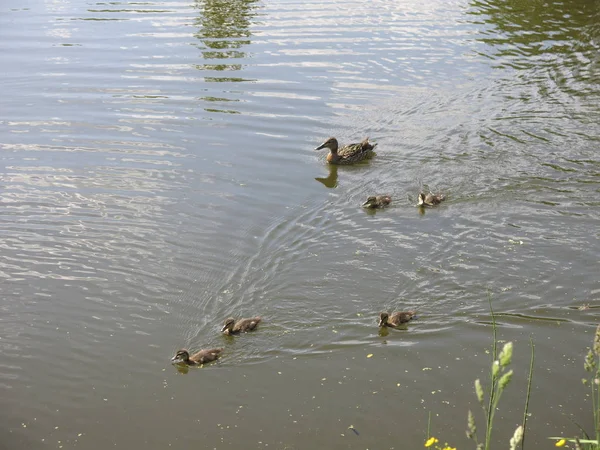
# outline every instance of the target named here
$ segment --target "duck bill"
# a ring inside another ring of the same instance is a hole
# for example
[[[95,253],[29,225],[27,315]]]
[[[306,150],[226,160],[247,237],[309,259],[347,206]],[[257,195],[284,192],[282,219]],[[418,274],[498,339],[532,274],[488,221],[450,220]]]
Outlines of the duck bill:
[[[362,205],[362,207],[367,208],[371,207],[371,202],[369,200],[365,201]]]
[[[384,321],[382,320],[380,320],[378,326],[380,327],[384,327],[385,325]]]
[[[223,326],[221,330],[221,332],[225,332],[228,328],[228,325],[227,324]]]
[[[171,362],[180,362],[181,360],[176,354],[175,356],[171,358]]]
[[[315,151],[320,150],[326,147],[325,146],[326,143],[324,143],[314,149]]]

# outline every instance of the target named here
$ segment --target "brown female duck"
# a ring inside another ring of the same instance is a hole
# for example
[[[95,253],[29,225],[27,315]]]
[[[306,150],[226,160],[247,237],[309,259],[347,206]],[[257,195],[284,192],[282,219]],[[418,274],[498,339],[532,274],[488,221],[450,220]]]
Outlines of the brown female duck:
[[[380,314],[379,327],[396,327],[402,324],[407,323],[416,318],[416,311],[406,311],[404,312],[393,312],[391,315],[386,312],[383,312]]]
[[[392,200],[390,196],[386,195],[380,195],[376,196],[369,196],[366,201],[362,205],[362,207],[367,208],[373,209],[382,208],[388,207]]]
[[[434,194],[430,193],[426,194],[421,192],[418,197],[418,206],[434,206],[439,204],[445,200],[445,195],[441,194]]]
[[[188,365],[201,365],[217,360],[223,350],[222,348],[214,348],[212,349],[204,349],[190,356],[190,355],[187,349],[181,349],[177,351],[175,355],[171,360],[173,362],[180,363],[184,363]]]
[[[260,317],[246,318],[241,319],[237,321],[232,317],[230,317],[225,320],[224,325],[221,330],[226,335],[238,334],[241,332],[247,332],[255,330],[258,325],[262,320]]]
[[[326,158],[328,163],[342,165],[352,164],[375,156],[373,150],[377,144],[371,144],[368,142],[368,138],[359,143],[350,144],[339,148],[337,139],[333,137],[330,137],[322,144],[314,150],[319,150],[327,147],[330,151]]]

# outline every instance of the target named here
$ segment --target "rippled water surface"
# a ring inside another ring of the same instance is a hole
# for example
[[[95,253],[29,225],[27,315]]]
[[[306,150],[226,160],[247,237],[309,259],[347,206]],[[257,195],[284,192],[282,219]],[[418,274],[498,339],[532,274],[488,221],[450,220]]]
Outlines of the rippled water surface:
[[[471,446],[464,433],[468,408],[479,412],[472,381],[485,376],[492,333],[488,297],[498,315],[498,338],[515,342],[514,379],[503,396],[495,427],[497,447],[505,446],[522,417],[531,337],[536,349],[527,444],[548,445],[547,436],[578,434],[574,421],[592,431],[591,403],[582,384],[584,355],[600,315],[600,3],[596,1],[420,1],[320,2],[237,0],[114,2],[5,0],[0,7],[0,392],[0,449],[74,448],[85,449],[246,448],[309,449],[420,448],[425,440],[429,411],[432,433],[462,449]],[[345,144],[368,136],[378,144],[375,159],[352,167],[327,166],[324,152],[312,150],[331,134]],[[168,361],[178,347],[200,348],[225,347],[220,363],[187,371]],[[226,316],[262,315],[260,331],[232,339],[218,333]],[[380,333],[375,319],[381,310],[416,309],[420,318],[399,330]],[[420,189],[445,192],[449,199],[439,207],[422,211],[414,206]],[[367,194],[391,193],[393,207],[374,213],[360,208]]]

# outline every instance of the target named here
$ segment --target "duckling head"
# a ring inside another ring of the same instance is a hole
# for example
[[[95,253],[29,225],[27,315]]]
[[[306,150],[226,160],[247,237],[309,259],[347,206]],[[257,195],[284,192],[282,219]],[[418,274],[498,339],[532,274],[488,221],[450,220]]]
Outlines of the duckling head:
[[[377,206],[377,200],[376,196],[369,196],[366,201],[362,204],[362,207],[367,208],[373,208]]]
[[[190,357],[188,350],[184,349],[179,349],[176,353],[171,360],[173,362],[184,362],[189,360],[189,355]]]
[[[325,142],[316,148],[315,149],[315,150],[319,150],[325,148],[329,148],[332,152],[336,152],[338,149],[338,142],[336,138],[334,137],[329,137]]]
[[[426,203],[426,195],[422,192],[420,192],[418,198],[418,206],[424,206]]]
[[[386,312],[382,312],[379,317],[380,317],[379,324],[379,325],[377,326],[382,327],[386,326],[389,316],[390,315]]]
[[[231,317],[230,317],[226,319],[223,326],[221,330],[221,332],[231,332],[233,329],[235,323],[235,319]]]

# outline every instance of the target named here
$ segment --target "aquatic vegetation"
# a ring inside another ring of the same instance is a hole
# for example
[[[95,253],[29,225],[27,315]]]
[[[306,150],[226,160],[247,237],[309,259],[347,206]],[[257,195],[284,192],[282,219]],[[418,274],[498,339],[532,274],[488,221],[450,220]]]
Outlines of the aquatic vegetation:
[[[430,437],[425,443],[424,447],[433,448],[439,450],[458,450],[454,447],[452,447],[447,444],[449,443],[445,443],[443,447],[436,445],[439,441],[438,439],[434,437]]]
[[[433,437],[431,437],[426,441],[425,446],[426,447],[430,447],[434,444],[438,442],[439,442],[437,438]]]
[[[475,442],[476,450],[490,450],[493,426],[495,413],[502,394],[512,380],[513,370],[509,368],[512,360],[513,350],[513,342],[506,342],[499,353],[494,314],[490,299],[490,309],[493,327],[492,362],[490,369],[489,387],[486,392],[480,379],[475,379],[474,388],[478,402],[483,410],[485,421],[485,437],[480,442],[477,430],[475,417],[472,411],[468,410],[466,436]],[[555,447],[563,447],[572,444],[576,450],[600,450],[600,324],[596,329],[592,346],[588,351],[584,360],[584,370],[589,373],[588,378],[581,379],[585,386],[590,386],[591,396],[595,440],[579,424],[575,423],[581,431],[581,437],[549,437],[555,441]],[[533,343],[530,339],[531,347],[531,356],[525,404],[522,424],[518,425],[509,443],[511,449],[524,448],[527,417],[533,374],[533,368],[535,352]],[[429,434],[429,423],[427,433],[428,438],[425,442],[425,447],[441,450],[456,450],[446,444],[442,447],[438,445],[439,440]]]
[[[576,424],[582,432],[582,437],[569,438],[559,437],[552,437],[549,439],[557,439],[555,446],[561,447],[569,443],[574,443],[577,449],[600,450],[600,351],[600,325],[597,326],[592,347],[589,348],[584,360],[584,370],[589,373],[589,377],[582,379],[583,384],[590,387],[591,392],[592,410],[593,417],[595,439],[591,439],[589,434],[578,424]]]
[[[477,431],[475,417],[472,411],[468,410],[466,436],[475,442],[476,450],[487,450],[491,448],[493,424],[496,410],[502,394],[512,380],[513,370],[509,368],[512,360],[513,350],[513,342],[506,342],[498,355],[498,343],[495,318],[490,296],[489,303],[492,325],[493,338],[492,347],[492,362],[490,367],[489,384],[487,397],[480,379],[475,380],[474,387],[478,402],[483,410],[485,421],[485,437],[480,441]],[[524,447],[527,416],[532,381],[534,357],[534,346],[531,340],[531,356],[525,405],[522,424],[518,425],[509,443],[511,450],[516,450],[519,446]],[[429,447],[438,442],[436,438],[429,437],[424,446]],[[448,450],[452,448],[446,445],[440,450]],[[428,426],[428,437],[429,435],[429,424]]]
[[[485,437],[483,441],[479,443],[475,418],[471,410],[468,411],[467,423],[467,437],[475,441],[477,449],[483,449],[487,450],[491,447],[491,442],[494,418],[497,407],[502,394],[511,381],[513,374],[513,370],[508,368],[512,360],[513,348],[513,343],[509,342],[505,344],[496,359],[497,346],[497,342],[495,334],[495,322],[494,324],[493,361],[491,365],[490,374],[490,383],[487,400],[481,381],[476,378],[474,385],[477,399],[484,413],[485,421]],[[510,449],[516,449],[522,442],[524,437],[525,425],[519,425],[510,441]],[[528,390],[527,398],[529,398],[529,388]]]
[[[483,411],[485,420],[485,438],[481,443],[478,438],[476,423],[472,411],[468,411],[466,436],[474,441],[477,449],[489,449],[491,445],[493,425],[496,409],[502,394],[512,379],[513,371],[509,366],[512,360],[513,348],[512,342],[505,343],[498,356],[498,342],[495,318],[490,297],[489,304],[492,321],[493,338],[492,349],[492,362],[490,370],[489,385],[487,399],[480,380],[476,379],[474,383],[475,392],[479,403]],[[516,449],[520,445],[524,445],[527,418],[533,370],[534,356],[534,346],[531,340],[531,356],[527,390],[522,424],[517,427],[510,441],[510,450]]]

